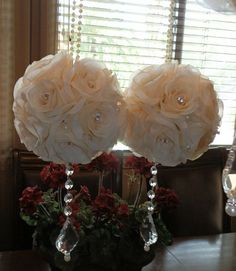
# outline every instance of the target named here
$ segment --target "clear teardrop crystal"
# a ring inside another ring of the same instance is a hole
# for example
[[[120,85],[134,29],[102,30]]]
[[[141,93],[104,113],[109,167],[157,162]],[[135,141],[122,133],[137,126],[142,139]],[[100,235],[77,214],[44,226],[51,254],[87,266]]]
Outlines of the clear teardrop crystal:
[[[69,190],[73,188],[73,183],[71,179],[69,178],[68,178],[65,184],[65,188],[68,190]]]
[[[151,214],[149,213],[145,219],[144,218],[143,222],[140,227],[140,234],[144,242],[144,250],[147,251],[148,251],[148,247],[153,244],[157,242],[158,238],[158,236],[154,222]]]
[[[65,260],[69,261],[70,259],[70,254],[71,252],[75,247],[78,242],[79,238],[78,234],[75,229],[70,219],[68,218],[67,218],[63,226],[57,239],[55,244],[58,251],[59,251],[65,255]]]
[[[236,150],[236,117],[235,119],[235,130],[233,142],[228,153],[228,157],[224,168],[222,174],[222,183],[224,191],[228,198],[226,203],[225,210],[228,215],[232,216],[236,216],[236,173],[234,169],[233,168],[234,162],[235,164]]]
[[[152,175],[156,175],[158,171],[156,166],[154,165],[153,165],[150,170],[150,171]]]

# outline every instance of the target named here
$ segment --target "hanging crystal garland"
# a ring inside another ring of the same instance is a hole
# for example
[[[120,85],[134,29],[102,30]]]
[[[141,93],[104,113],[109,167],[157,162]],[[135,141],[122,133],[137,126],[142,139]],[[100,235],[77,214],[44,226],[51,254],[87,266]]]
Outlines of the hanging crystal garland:
[[[69,52],[72,54],[73,58],[79,57],[80,52],[81,36],[82,22],[83,4],[83,0],[73,0],[71,10],[72,8],[70,23],[70,37],[69,41],[70,43]]]
[[[171,0],[169,10],[168,24],[167,37],[166,52],[165,61],[166,63],[170,63],[172,60],[173,41],[174,35],[173,35],[174,17],[176,1],[175,0]]]
[[[64,210],[64,215],[66,216],[66,220],[55,243],[56,247],[60,252],[64,254],[64,260],[68,262],[71,258],[70,254],[77,244],[79,240],[79,236],[74,227],[72,221],[70,217],[72,213],[72,209],[69,204],[73,201],[73,195],[69,192],[73,187],[73,181],[70,179],[74,172],[72,165],[66,165],[66,173],[67,179],[65,183],[65,188],[67,192],[64,198],[65,205]],[[82,15],[83,9],[83,0],[73,0],[71,5],[69,0],[68,14],[72,14],[69,17],[69,24],[70,28],[68,29],[69,37],[68,36],[69,51],[74,58],[79,57],[80,50],[81,36]]]
[[[73,182],[71,179],[72,174],[73,175],[74,171],[72,166],[67,164],[66,169],[66,173],[67,179],[65,183],[65,188],[67,192],[64,198],[65,205],[64,210],[64,215],[66,216],[66,220],[55,243],[58,250],[59,251],[64,254],[64,260],[68,262],[71,258],[70,254],[77,244],[79,240],[79,236],[74,227],[70,217],[72,213],[72,208],[70,207],[70,203],[71,203],[73,199],[73,195],[70,191],[73,187]]]
[[[232,216],[236,216],[236,171],[233,171],[233,165],[236,158],[236,118],[235,120],[234,137],[232,145],[229,150],[228,157],[223,171],[222,178],[222,183],[224,191],[228,198],[226,203],[225,210],[228,215]]]
[[[79,7],[78,23],[77,30],[77,38],[76,47],[77,45],[76,50],[77,56],[79,56],[80,52],[81,38],[82,22],[83,5],[83,0],[80,0]]]
[[[147,193],[149,200],[147,204],[147,209],[148,213],[146,217],[144,219],[140,227],[140,234],[144,242],[144,248],[145,252],[150,250],[150,245],[156,243],[158,239],[158,235],[156,229],[153,219],[152,214],[154,210],[153,198],[154,199],[155,198],[155,194],[154,190],[157,185],[157,173],[158,171],[156,165],[153,165],[150,170],[150,171],[152,175],[151,179],[149,180],[149,184],[151,188]]]

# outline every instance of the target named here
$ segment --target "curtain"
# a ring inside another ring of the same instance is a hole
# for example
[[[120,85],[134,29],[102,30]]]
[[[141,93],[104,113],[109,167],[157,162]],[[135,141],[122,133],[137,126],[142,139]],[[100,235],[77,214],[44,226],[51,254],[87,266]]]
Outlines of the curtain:
[[[0,10],[0,31],[1,35],[0,50],[0,215],[2,224],[0,227],[0,238],[1,242],[0,246],[8,241],[7,238],[11,238],[9,235],[9,230],[12,225],[8,223],[7,227],[2,226],[10,220],[10,214],[9,210],[12,210],[12,203],[9,198],[12,198],[12,183],[9,182],[11,169],[11,155],[13,131],[12,116],[12,90],[14,82],[14,72],[15,68],[14,61],[14,32],[15,34],[14,17],[15,6],[13,0],[1,1]]]
[[[54,54],[57,46],[56,33],[57,26],[56,22],[57,10],[57,0],[31,0],[31,19],[30,23],[31,29],[31,53],[30,62],[37,60],[49,54]]]
[[[0,16],[0,32],[2,36],[0,46],[0,128],[0,170],[4,172],[9,165],[9,159],[11,154],[12,138],[12,115],[11,111],[12,101],[12,91],[14,80],[14,24],[9,22],[14,22],[14,1],[1,1]]]
[[[14,174],[12,154],[12,149],[17,148],[24,149],[24,147],[20,142],[14,128],[12,107],[13,99],[13,90],[16,80],[23,75],[26,68],[32,61],[37,60],[46,55],[55,52],[56,44],[56,0],[26,0],[22,1],[18,0],[0,0],[0,31],[1,35],[0,50],[0,215],[1,219],[0,230],[0,250],[11,249],[14,245],[14,221],[16,218],[16,209],[17,196],[14,192],[15,186]]]

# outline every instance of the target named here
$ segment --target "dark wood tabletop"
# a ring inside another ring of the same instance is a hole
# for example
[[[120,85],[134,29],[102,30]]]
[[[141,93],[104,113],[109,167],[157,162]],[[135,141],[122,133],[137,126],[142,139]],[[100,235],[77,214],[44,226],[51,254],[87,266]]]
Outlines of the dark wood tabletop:
[[[26,250],[24,251],[8,251],[0,252],[0,271],[51,271],[49,264],[44,261],[35,251]]]
[[[236,233],[228,233],[224,234],[206,236],[186,238],[181,238],[175,239],[173,244],[171,246],[164,248],[159,248],[157,252],[156,256],[152,263],[142,269],[142,271],[213,271],[236,271]]]
[[[218,271],[236,271],[236,233],[227,233],[229,234],[224,234],[196,237],[175,239],[173,244],[171,246],[158,248],[155,259],[148,265],[143,268],[142,271]],[[49,265],[39,257],[36,252],[30,251],[7,251],[5,252],[0,252],[0,271],[50,271]]]

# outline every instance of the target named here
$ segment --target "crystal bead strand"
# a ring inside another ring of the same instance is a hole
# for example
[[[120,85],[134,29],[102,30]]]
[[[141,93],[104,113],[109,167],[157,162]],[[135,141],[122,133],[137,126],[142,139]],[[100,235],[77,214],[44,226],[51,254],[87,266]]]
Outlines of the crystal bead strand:
[[[68,262],[71,258],[70,254],[71,252],[75,247],[78,242],[79,238],[77,233],[70,218],[70,217],[72,213],[72,208],[70,207],[70,203],[71,203],[73,199],[73,195],[70,191],[73,187],[73,182],[71,179],[72,174],[73,175],[74,171],[72,166],[67,164],[65,174],[66,172],[67,179],[65,183],[65,188],[67,192],[65,196],[64,197],[65,205],[64,210],[64,214],[66,218],[66,220],[64,224],[56,241],[56,247],[60,252],[64,254],[64,260]]]
[[[171,0],[169,9],[170,11],[168,21],[169,21],[168,25],[167,38],[166,53],[165,62],[167,63],[171,62],[172,58],[173,40],[173,31],[174,21],[175,5],[175,0]]]
[[[69,38],[70,44],[69,51],[73,58],[76,56],[76,43],[75,43],[77,35],[75,28],[77,19],[76,16],[76,11],[77,1],[75,0],[73,0],[70,12],[71,15],[70,20],[70,40]]]
[[[236,122],[235,125],[234,137],[232,145],[229,150],[228,156],[222,175],[222,183],[224,191],[228,198],[226,203],[225,210],[228,215],[232,216],[236,216],[236,180],[233,181],[233,177],[234,178],[236,179],[236,174],[232,172],[233,163],[234,163],[236,156]]]
[[[78,58],[80,53],[81,39],[81,35],[82,25],[82,21],[83,5],[83,0],[80,0],[79,4],[79,8],[78,13],[79,11],[78,18],[77,33],[76,51],[77,56]]]
[[[63,43],[67,44],[67,51],[68,49],[69,44],[68,41],[68,25],[69,25],[66,21],[66,16],[63,16],[62,22],[61,25],[61,31]],[[67,12],[66,9],[66,5],[64,4],[59,4],[59,8],[60,7],[63,9],[62,14],[64,14],[68,13],[68,11],[69,7],[67,7]],[[57,48],[60,49],[62,48]]]
[[[71,8],[72,9],[71,13],[70,26],[70,46],[69,51],[73,58],[79,57],[80,52],[81,38],[82,21],[83,5],[83,0],[73,0]]]
[[[147,195],[149,199],[148,205],[147,207],[149,212],[152,213],[154,210],[153,199],[155,198],[155,194],[154,189],[157,185],[157,173],[158,171],[156,165],[155,165],[151,167],[150,171],[152,175],[151,179],[149,180],[149,184],[151,187],[151,188],[147,193]]]
[[[153,219],[152,214],[154,210],[153,198],[154,199],[155,198],[155,194],[154,189],[157,185],[157,173],[158,171],[156,165],[153,165],[150,170],[150,171],[152,175],[151,179],[149,181],[151,188],[147,193],[149,200],[147,204],[148,215],[147,216],[144,220],[140,228],[140,234],[142,238],[144,241],[144,248],[145,252],[150,250],[150,245],[156,243],[158,239],[158,235],[156,229]]]

